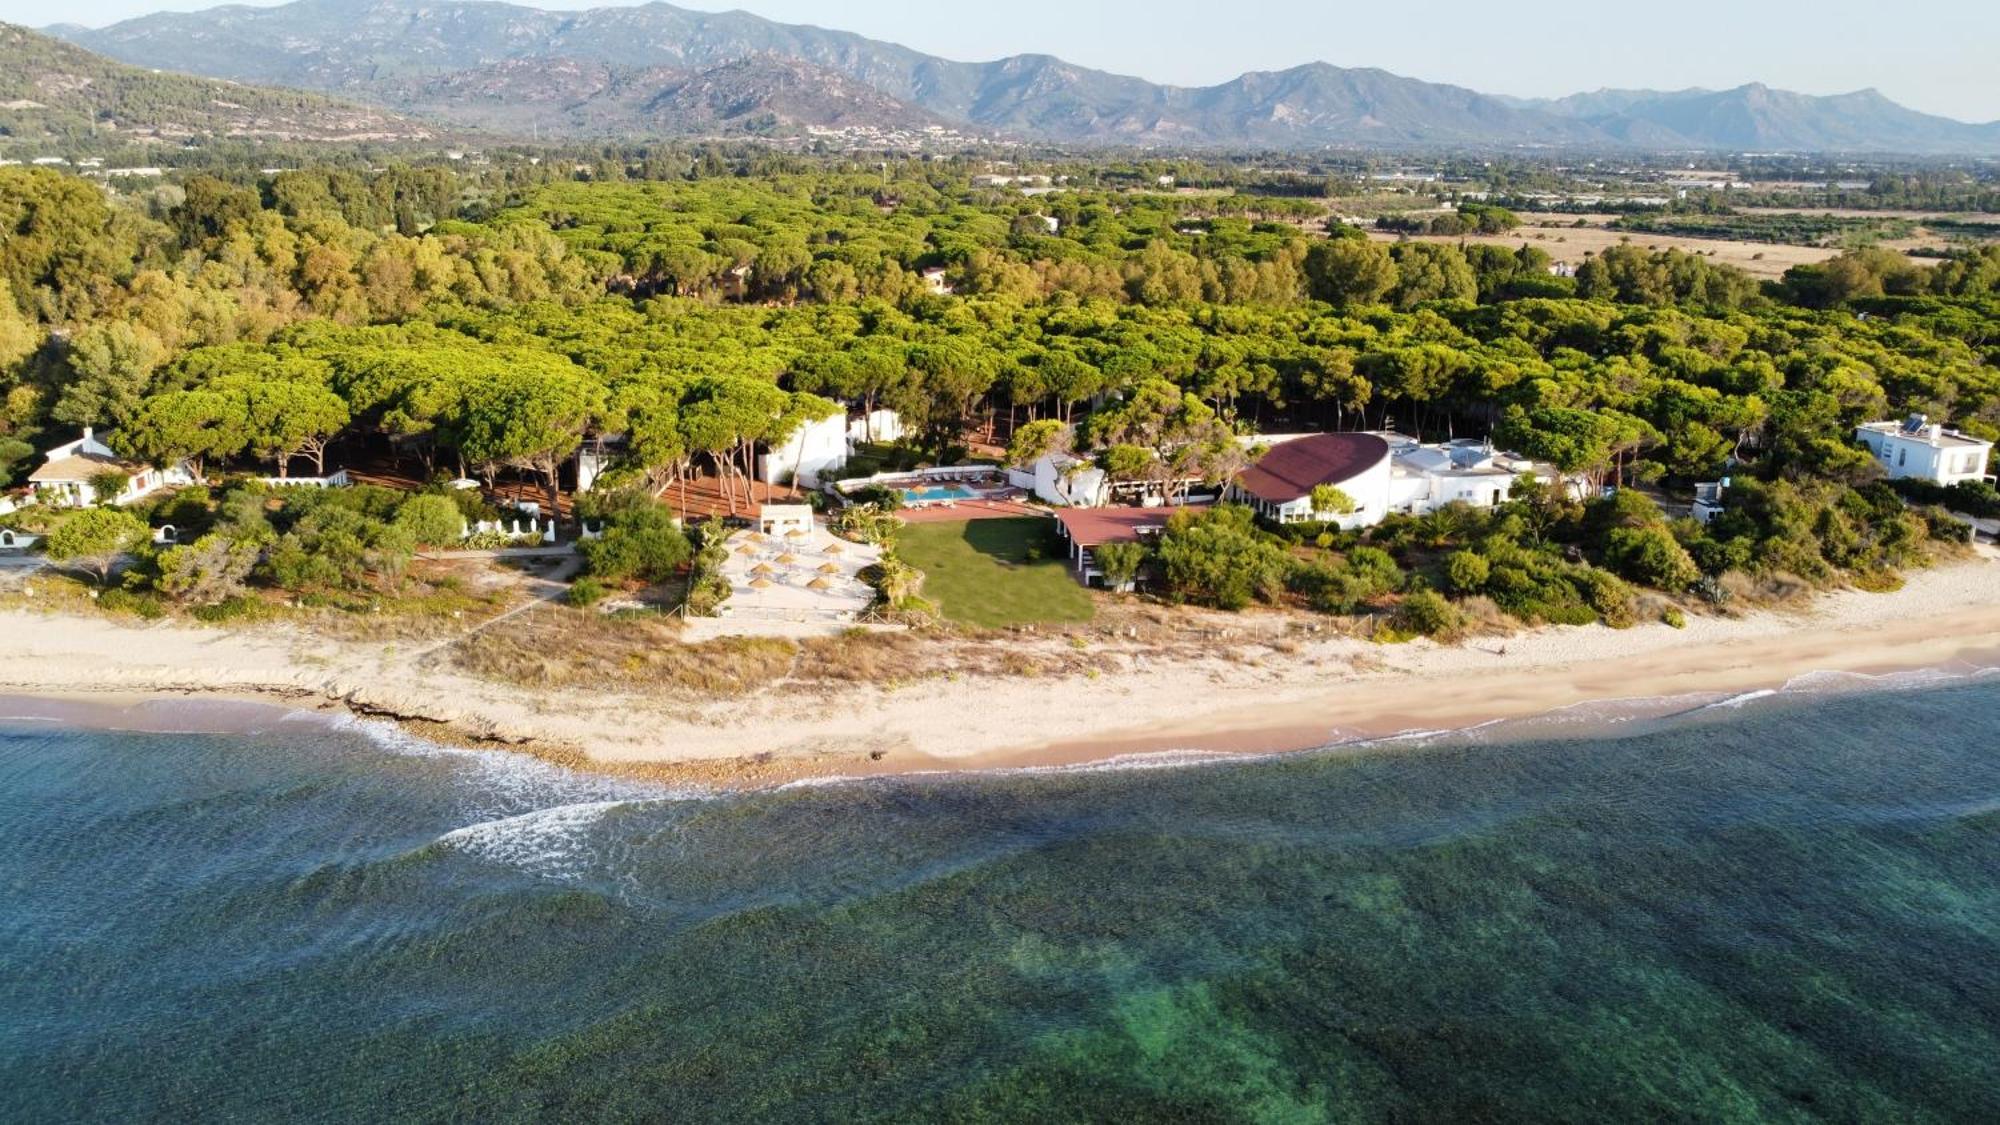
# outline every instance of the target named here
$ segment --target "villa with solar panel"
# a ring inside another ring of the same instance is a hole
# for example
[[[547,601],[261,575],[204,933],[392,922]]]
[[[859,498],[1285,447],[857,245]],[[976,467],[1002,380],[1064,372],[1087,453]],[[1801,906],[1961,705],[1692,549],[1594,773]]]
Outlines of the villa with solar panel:
[[[1247,444],[1267,447],[1223,490],[1222,499],[1247,506],[1273,523],[1321,522],[1347,529],[1372,526],[1392,513],[1422,515],[1456,502],[1487,509],[1506,501],[1516,480],[1525,474],[1546,483],[1565,479],[1554,466],[1495,450],[1488,442],[1465,440],[1431,444],[1394,432],[1340,432],[1245,439]],[[1172,510],[1155,504],[1071,504],[1056,511],[1076,576],[1087,584],[1101,580],[1092,552],[1106,543],[1143,541],[1163,530]],[[1314,492],[1323,487],[1337,488],[1353,505],[1352,511],[1315,511]],[[1104,494],[1075,488],[1076,474],[1072,473],[1060,495],[1071,501]],[[1580,494],[1580,483],[1565,481],[1572,492]]]

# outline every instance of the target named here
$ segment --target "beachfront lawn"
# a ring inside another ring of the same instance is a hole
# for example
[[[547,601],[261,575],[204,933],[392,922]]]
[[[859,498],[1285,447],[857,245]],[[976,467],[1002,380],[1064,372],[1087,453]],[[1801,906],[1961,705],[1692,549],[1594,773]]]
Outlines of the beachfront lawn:
[[[904,562],[925,573],[922,596],[938,604],[944,616],[954,621],[987,629],[1026,624],[1057,624],[1089,621],[1095,611],[1091,597],[1071,576],[1052,520],[1031,517],[907,525],[899,533],[897,551]]]

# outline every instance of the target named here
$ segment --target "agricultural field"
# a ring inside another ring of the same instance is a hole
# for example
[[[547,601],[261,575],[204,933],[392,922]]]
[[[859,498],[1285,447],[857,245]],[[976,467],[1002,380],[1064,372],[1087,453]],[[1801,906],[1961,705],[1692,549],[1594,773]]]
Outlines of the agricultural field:
[[[1623,242],[1650,250],[1674,249],[1707,257],[1719,264],[1734,266],[1760,279],[1777,279],[1793,266],[1816,264],[1838,256],[1840,249],[1611,229],[1610,224],[1620,216],[1608,214],[1524,213],[1522,226],[1508,233],[1489,235],[1418,236],[1427,241],[1490,245],[1513,249],[1525,244],[1544,250],[1556,261],[1575,265]],[[1370,231],[1368,236],[1379,241],[1393,242],[1405,237],[1394,232]]]

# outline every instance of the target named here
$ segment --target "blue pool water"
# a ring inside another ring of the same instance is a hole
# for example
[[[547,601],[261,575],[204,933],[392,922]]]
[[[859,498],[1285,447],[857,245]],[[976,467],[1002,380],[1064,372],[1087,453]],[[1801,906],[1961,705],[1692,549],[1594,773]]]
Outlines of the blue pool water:
[[[967,500],[975,498],[978,494],[968,487],[961,485],[946,485],[942,486],[926,486],[902,490],[905,503],[918,503],[951,500]]]

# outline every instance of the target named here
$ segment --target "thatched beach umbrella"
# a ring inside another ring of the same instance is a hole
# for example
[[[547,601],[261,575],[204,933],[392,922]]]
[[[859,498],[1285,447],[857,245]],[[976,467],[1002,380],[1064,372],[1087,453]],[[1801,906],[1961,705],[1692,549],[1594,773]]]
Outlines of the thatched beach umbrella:
[[[828,561],[817,568],[820,573],[829,575],[841,573],[841,568],[836,564]]]
[[[827,579],[822,577],[813,579],[807,584],[809,588],[820,590],[830,589],[834,584]]]
[[[836,556],[845,553],[844,548],[838,543],[830,543],[824,550],[824,554]]]
[[[744,545],[737,548],[735,553],[741,556],[751,556],[756,553],[754,549],[748,545]]]
[[[760,577],[751,581],[749,585],[755,589],[769,589],[773,584],[767,579]]]
[[[757,575],[769,575],[775,573],[774,569],[767,563],[759,563],[751,569],[751,573]]]
[[[806,539],[810,537],[810,533],[801,529],[794,529],[786,533],[786,538],[794,540]]]
[[[776,562],[787,565],[796,563],[799,561],[796,555],[786,552],[777,557]]]

